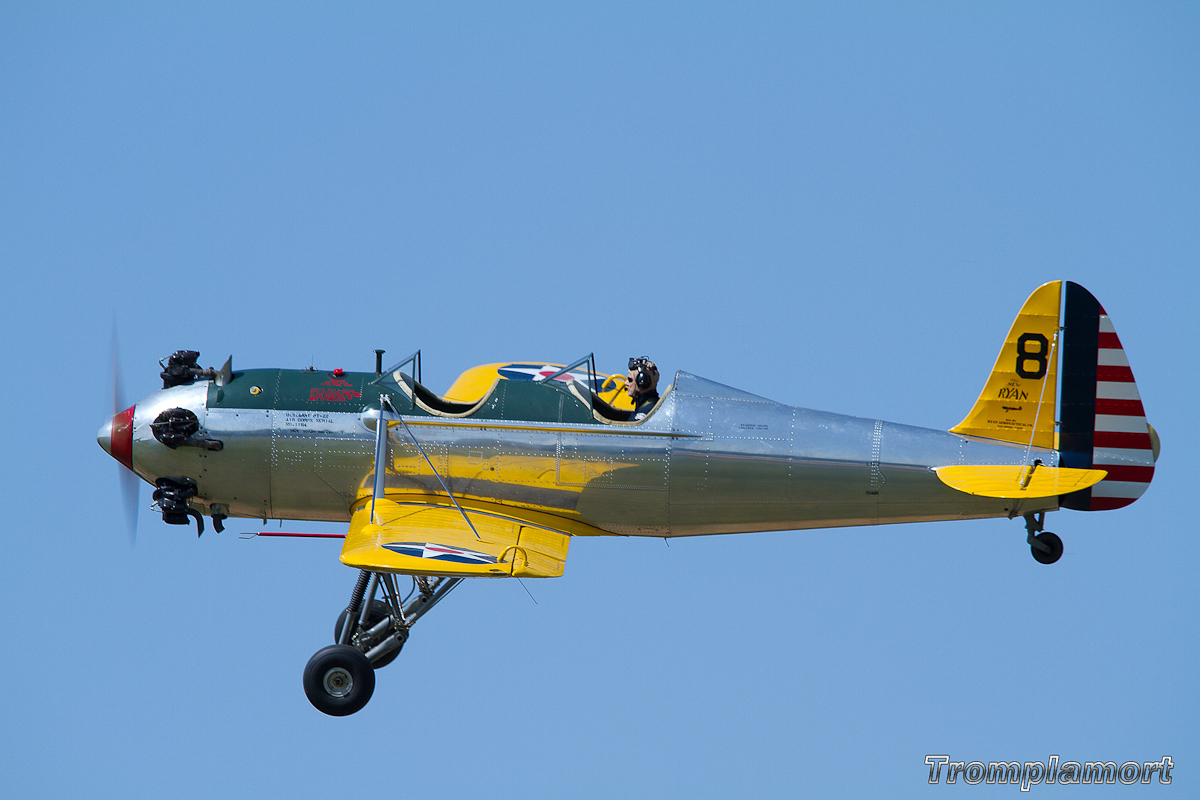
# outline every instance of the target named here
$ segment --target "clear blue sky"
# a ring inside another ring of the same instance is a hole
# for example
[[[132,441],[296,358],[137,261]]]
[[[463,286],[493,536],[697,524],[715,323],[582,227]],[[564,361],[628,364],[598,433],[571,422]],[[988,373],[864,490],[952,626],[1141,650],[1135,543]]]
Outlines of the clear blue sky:
[[[7,797],[328,797],[382,791],[398,796],[586,798],[1013,796],[1012,787],[929,788],[924,755],[943,752],[958,760],[1176,760],[1175,786],[1121,787],[1122,796],[1200,795],[1196,493],[1196,256],[1200,249],[1200,16],[1194,3],[711,4],[104,4],[6,3],[0,13],[0,323],[9,363],[0,396],[7,445],[1,469],[0,644],[7,697],[0,719],[0,795]],[[1125,511],[1050,515],[1067,553],[1053,568],[1032,561],[1020,522],[1001,520],[675,540],[575,540],[563,579],[529,583],[536,605],[515,582],[470,582],[422,622],[360,715],[328,719],[307,704],[299,679],[309,655],[326,644],[354,580],[332,541],[239,540],[261,523],[241,520],[200,539],[144,510],[133,549],[120,514],[116,464],[95,445],[95,430],[110,413],[110,327],[117,318],[128,394],[141,397],[158,387],[158,359],[181,347],[200,350],[205,365],[371,368],[374,347],[399,357],[422,347],[427,384],[442,391],[468,366],[515,357],[566,361],[594,350],[603,369],[639,354],[785,403],[947,429],[971,408],[1018,307],[1036,285],[1063,277],[1088,286],[1113,317],[1164,450],[1152,488]],[[1039,786],[1032,793],[1084,796],[1088,789]]]

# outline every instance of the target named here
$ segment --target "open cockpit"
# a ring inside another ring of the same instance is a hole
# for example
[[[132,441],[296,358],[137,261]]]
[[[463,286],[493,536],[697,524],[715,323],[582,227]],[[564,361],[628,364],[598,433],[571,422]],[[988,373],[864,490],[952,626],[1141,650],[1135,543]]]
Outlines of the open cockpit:
[[[640,424],[643,420],[631,421],[632,405],[624,392],[625,376],[597,373],[591,353],[567,366],[534,362],[508,362],[480,365],[464,372],[444,395],[438,395],[422,384],[420,355],[419,351],[384,372],[375,381],[399,394],[397,411],[443,417],[632,425]],[[662,404],[661,398],[647,417]]]

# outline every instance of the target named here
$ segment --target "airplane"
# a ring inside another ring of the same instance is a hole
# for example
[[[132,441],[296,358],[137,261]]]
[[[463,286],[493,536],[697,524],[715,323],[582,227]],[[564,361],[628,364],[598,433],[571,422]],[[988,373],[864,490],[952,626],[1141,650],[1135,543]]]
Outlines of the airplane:
[[[207,515],[218,532],[229,517],[348,522],[340,561],[360,571],[349,601],[335,625],[334,643],[318,651],[306,665],[302,686],[314,708],[338,717],[360,711],[374,692],[375,672],[397,657],[415,623],[467,577],[561,577],[571,537],[594,535],[671,537],[983,518],[1022,518],[1033,558],[1050,565],[1063,555],[1063,541],[1044,527],[1045,513],[1062,508],[1094,512],[1125,507],[1143,494],[1153,477],[1160,439],[1148,422],[1124,351],[1104,307],[1080,284],[1055,280],[1036,289],[1018,313],[976,403],[964,419],[946,432],[784,405],[680,370],[646,418],[632,421],[623,376],[597,373],[592,355],[565,366],[530,361],[482,365],[464,373],[445,396],[422,385],[420,351],[385,371],[377,349],[375,372],[274,369],[201,369],[196,351],[176,351],[162,366],[163,388],[115,414],[98,432],[98,443],[128,471],[154,486],[153,500],[165,523],[203,527]],[[412,576],[412,589],[404,596],[396,576]]]

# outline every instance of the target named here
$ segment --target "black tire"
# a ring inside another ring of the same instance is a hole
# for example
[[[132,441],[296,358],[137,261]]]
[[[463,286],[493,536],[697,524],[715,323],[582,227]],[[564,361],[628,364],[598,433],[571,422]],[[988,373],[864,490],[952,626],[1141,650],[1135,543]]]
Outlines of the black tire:
[[[1049,553],[1035,546],[1031,546],[1031,552],[1033,556],[1039,563],[1046,564],[1052,564],[1059,560],[1063,554],[1064,548],[1062,541],[1056,534],[1046,531],[1035,537],[1036,541],[1044,545],[1049,549]]]
[[[304,671],[303,684],[306,695],[312,705],[322,713],[333,716],[344,716],[352,714],[363,708],[372,696],[375,684],[374,670],[366,656],[350,645],[332,645],[319,651],[310,659]]]
[[[367,628],[371,628],[390,615],[390,606],[385,602],[378,600],[374,600],[368,613]],[[400,648],[385,655],[372,665],[375,669],[379,669],[391,663],[400,654]],[[335,623],[334,640],[336,644],[340,639],[340,633],[346,617],[346,609],[342,610]]]

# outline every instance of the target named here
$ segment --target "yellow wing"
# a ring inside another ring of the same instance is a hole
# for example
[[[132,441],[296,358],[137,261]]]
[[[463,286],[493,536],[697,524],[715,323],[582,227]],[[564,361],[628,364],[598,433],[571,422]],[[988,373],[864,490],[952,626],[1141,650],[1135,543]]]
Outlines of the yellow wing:
[[[369,570],[421,575],[473,577],[557,577],[563,574],[571,532],[573,528],[588,528],[574,533],[604,533],[577,522],[542,513],[492,504],[474,503],[463,505],[475,531],[468,525],[461,512],[445,499],[419,495],[408,498],[389,497],[375,503],[376,519],[372,521],[370,498],[356,506],[340,558],[345,565]]]
[[[1061,495],[1087,488],[1097,483],[1108,474],[1105,470],[1046,467],[1039,464],[1035,467],[1016,465],[959,465],[939,467],[934,470],[941,481],[952,488],[972,495],[1007,499],[1048,497]]]

